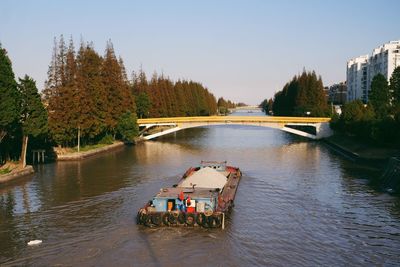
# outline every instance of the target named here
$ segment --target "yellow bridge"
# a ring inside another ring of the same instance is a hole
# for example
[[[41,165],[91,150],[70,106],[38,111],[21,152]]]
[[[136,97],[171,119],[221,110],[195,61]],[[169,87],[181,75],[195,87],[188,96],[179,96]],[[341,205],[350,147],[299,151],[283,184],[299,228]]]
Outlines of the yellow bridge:
[[[266,127],[279,129],[287,132],[313,139],[318,139],[330,136],[332,132],[329,126],[330,118],[312,117],[287,117],[265,116],[203,116],[201,117],[182,117],[160,118],[156,118],[138,119],[138,123],[141,128],[141,136],[145,139],[149,140],[157,137],[188,128],[199,127],[213,125],[244,125]]]

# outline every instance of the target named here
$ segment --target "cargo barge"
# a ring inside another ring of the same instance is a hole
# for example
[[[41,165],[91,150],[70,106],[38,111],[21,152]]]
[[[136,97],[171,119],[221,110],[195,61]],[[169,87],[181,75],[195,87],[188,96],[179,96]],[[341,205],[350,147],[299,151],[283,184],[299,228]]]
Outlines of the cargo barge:
[[[227,166],[226,162],[216,162],[202,161],[200,166],[189,168],[177,184],[170,188],[163,188],[142,208],[138,211],[137,218],[137,224],[153,227],[164,226],[199,226],[207,228],[224,228],[225,224],[225,217],[232,207],[239,182],[241,178],[241,172],[238,167]]]

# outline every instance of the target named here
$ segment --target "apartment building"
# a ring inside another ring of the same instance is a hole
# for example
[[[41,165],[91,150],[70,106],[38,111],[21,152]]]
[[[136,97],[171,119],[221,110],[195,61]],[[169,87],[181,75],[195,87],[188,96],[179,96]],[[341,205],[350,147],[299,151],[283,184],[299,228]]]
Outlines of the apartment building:
[[[368,67],[368,55],[364,55],[359,57],[352,59],[347,62],[347,73],[346,77],[347,77],[346,81],[347,87],[347,102],[352,101],[358,99],[362,99],[365,103],[367,100],[367,89]]]
[[[372,79],[379,73],[385,76],[385,78],[389,81],[394,69],[400,65],[400,40],[396,40],[382,45],[377,48],[373,49],[371,56],[367,55],[362,56],[352,59],[347,62],[347,89],[348,87],[347,101],[352,101],[360,98],[364,103],[368,103],[368,96],[371,86]]]

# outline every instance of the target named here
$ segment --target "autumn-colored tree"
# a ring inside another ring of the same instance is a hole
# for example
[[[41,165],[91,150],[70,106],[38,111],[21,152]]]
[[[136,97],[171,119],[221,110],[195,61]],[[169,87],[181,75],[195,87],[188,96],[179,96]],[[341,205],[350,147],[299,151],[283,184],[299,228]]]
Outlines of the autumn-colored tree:
[[[117,123],[123,113],[136,111],[134,100],[129,84],[122,58],[117,59],[111,40],[107,44],[104,59],[95,51],[91,43],[81,43],[79,50],[75,53],[72,37],[67,49],[62,35],[59,42],[55,41],[52,58],[49,68],[44,95],[44,100],[48,103],[49,117],[49,126],[52,138],[58,145],[71,146],[76,145],[82,139],[82,143],[95,143],[103,139],[106,135],[110,134],[115,136]]]
[[[116,127],[118,120],[121,116],[123,114],[129,111],[131,112],[135,112],[135,107],[133,98],[127,81],[125,69],[123,65],[122,59],[117,60],[112,43],[108,40],[107,44],[104,59],[102,62],[101,73],[105,96],[106,101],[102,102],[105,105],[104,110],[106,111],[104,124],[105,122],[106,131],[113,135],[116,133]]]
[[[72,39],[71,37],[68,49],[65,48],[65,43],[61,35],[59,45],[56,39],[55,40],[52,59],[48,73],[48,78],[45,84],[44,97],[44,101],[48,104],[49,124],[49,129],[52,137],[55,142],[61,145],[69,145],[73,143],[76,135],[77,127],[77,117],[78,103],[76,101],[80,94],[77,87],[76,79],[77,65],[76,67],[75,53]]]
[[[147,100],[142,102],[144,95],[141,93],[145,93],[149,99],[151,104],[148,110],[148,117],[155,117],[180,116],[194,116],[215,114],[217,110],[217,105],[215,97],[202,85],[193,81],[179,80],[175,82],[163,75],[153,74],[152,78],[148,81],[145,74],[141,68],[138,73],[133,73],[132,86],[132,91],[136,97],[136,98],[141,97],[142,101],[137,101],[137,106],[141,103],[147,103]],[[145,116],[141,108],[138,108],[138,117],[142,117]]]
[[[79,96],[77,103],[79,107],[78,114],[78,126],[80,130],[80,135],[85,143],[91,143],[97,140],[95,139],[106,130],[106,115],[108,111],[106,88],[104,86],[102,72],[103,60],[94,49],[92,44],[83,45],[82,43],[77,56],[77,85]]]

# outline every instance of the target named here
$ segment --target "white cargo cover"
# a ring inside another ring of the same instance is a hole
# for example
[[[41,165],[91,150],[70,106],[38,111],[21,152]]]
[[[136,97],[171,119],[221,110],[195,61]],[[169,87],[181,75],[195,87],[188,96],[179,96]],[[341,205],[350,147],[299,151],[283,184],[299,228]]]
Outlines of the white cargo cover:
[[[191,187],[195,184],[195,188],[217,188],[222,189],[226,183],[227,182],[227,178],[223,175],[223,173],[216,171],[216,170],[209,167],[204,167],[206,168],[202,168],[198,171],[181,181],[178,185],[180,187]]]

